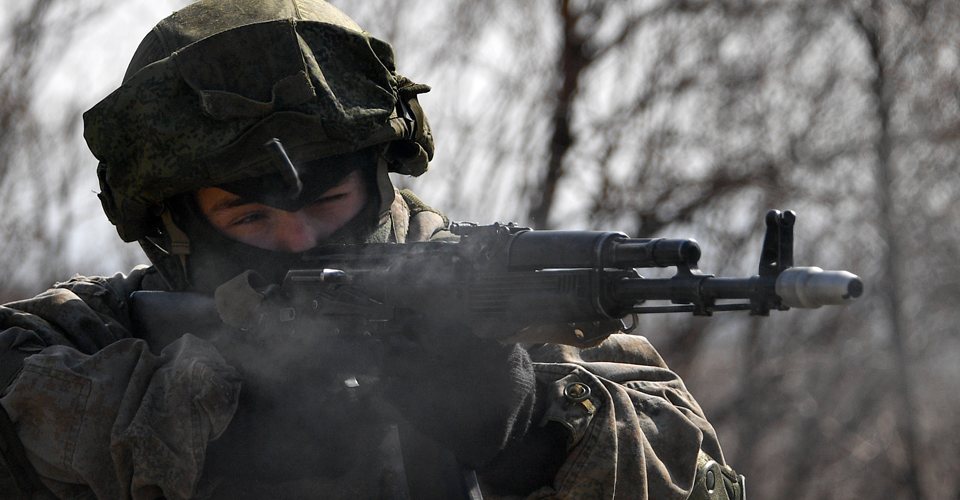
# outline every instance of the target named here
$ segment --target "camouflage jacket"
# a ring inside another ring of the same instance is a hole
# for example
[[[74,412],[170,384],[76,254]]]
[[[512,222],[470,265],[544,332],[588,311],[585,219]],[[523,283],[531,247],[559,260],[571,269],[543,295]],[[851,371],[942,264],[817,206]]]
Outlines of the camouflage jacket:
[[[155,356],[131,325],[129,297],[136,290],[164,290],[163,282],[153,268],[139,266],[128,275],[105,277],[75,277],[34,298],[0,306],[0,356],[23,358],[22,369],[8,375],[1,402],[31,463],[47,489],[60,499],[182,499],[210,497],[213,486],[204,481],[205,450],[231,425],[241,388],[235,371],[212,345],[187,334]],[[595,348],[583,349],[554,345],[528,346],[542,400],[533,423],[564,433],[567,454],[555,476],[535,491],[508,498],[633,499],[685,499],[703,478],[704,460],[713,459],[726,471],[716,435],[693,397],[643,336],[616,334]],[[273,498],[333,498],[359,495],[318,483],[274,486],[263,495]],[[415,239],[418,225],[395,209],[402,235]],[[521,475],[529,472],[514,468],[509,445],[489,470],[496,474],[497,462]],[[248,489],[245,498],[259,498]],[[33,498],[49,498],[47,491]],[[0,473],[0,489],[6,476]]]

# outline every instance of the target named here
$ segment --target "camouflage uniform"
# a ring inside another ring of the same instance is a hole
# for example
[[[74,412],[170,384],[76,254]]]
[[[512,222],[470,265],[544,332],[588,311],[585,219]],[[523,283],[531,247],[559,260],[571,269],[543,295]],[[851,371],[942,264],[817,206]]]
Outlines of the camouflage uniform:
[[[19,337],[19,347],[33,350],[51,345],[27,358],[23,370],[1,401],[17,424],[17,432],[45,485],[62,498],[73,498],[89,488],[99,498],[154,498],[159,491],[167,498],[192,498],[203,485],[200,480],[206,445],[224,431],[236,409],[239,386],[235,373],[209,344],[189,335],[165,349],[160,357],[152,355],[142,341],[132,338],[125,299],[136,289],[166,289],[154,268],[138,268],[128,276],[118,275],[108,278],[74,278],[35,298],[0,307],[0,339]],[[555,478],[527,498],[687,498],[696,480],[698,456],[702,453],[723,461],[715,433],[692,396],[643,336],[616,334],[595,348],[585,350],[548,344],[529,347],[538,383],[546,389],[545,410],[537,423],[557,422],[565,429],[568,455]],[[589,404],[571,402],[569,387],[588,386]],[[491,467],[513,468],[508,450]]]
[[[376,457],[390,453],[389,434],[371,433],[351,444],[361,449],[349,469],[269,485],[213,467],[211,457],[243,418],[241,375],[212,344],[187,333],[157,354],[151,353],[131,317],[130,293],[141,290],[198,290],[204,292],[245,266],[239,263],[212,277],[192,270],[203,257],[203,242],[176,235],[184,222],[168,215],[166,201],[205,186],[219,186],[275,174],[277,166],[260,148],[267,138],[282,136],[293,163],[306,165],[340,155],[386,145],[375,168],[379,201],[373,226],[356,230],[365,241],[406,241],[433,238],[444,219],[409,193],[395,193],[385,173],[423,174],[434,146],[416,96],[428,89],[395,74],[390,46],[366,34],[341,13],[320,0],[205,0],[171,16],[156,27],[137,53],[157,52],[129,71],[123,86],[85,115],[85,136],[99,160],[103,207],[125,241],[139,241],[155,265],[108,277],[76,277],[34,298],[0,307],[0,383],[4,388],[0,418],[0,494],[13,499],[15,482],[25,498],[176,499],[199,498],[386,498],[391,490],[384,486],[396,472]],[[487,498],[742,498],[742,484],[724,462],[715,433],[687,389],[643,337],[617,334],[589,350],[555,345],[528,345],[510,352],[528,365],[529,387],[522,387],[527,414],[507,416],[508,440],[480,444],[477,454],[455,452],[476,469]],[[391,424],[418,427],[417,413],[432,415],[413,387],[411,394],[392,395],[396,407],[372,417],[376,428]],[[414,498],[442,497],[443,488],[430,488],[419,462],[403,463]],[[419,436],[423,449],[443,452],[452,442]],[[241,72],[243,57],[272,63]],[[285,46],[291,58],[274,57]],[[331,435],[346,431],[320,428]]]

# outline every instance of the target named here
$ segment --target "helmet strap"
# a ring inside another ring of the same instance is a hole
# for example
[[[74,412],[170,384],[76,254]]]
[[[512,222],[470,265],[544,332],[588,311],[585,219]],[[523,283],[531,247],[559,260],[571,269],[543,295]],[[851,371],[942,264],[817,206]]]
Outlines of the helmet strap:
[[[376,176],[377,189],[380,200],[378,215],[382,216],[390,212],[393,203],[395,198],[395,189],[389,176],[389,163],[384,153],[378,156],[378,162]]]
[[[177,226],[174,222],[170,210],[165,207],[162,213],[161,218],[164,228],[169,237],[171,254],[178,256],[183,269],[184,277],[188,277],[187,268],[187,257],[190,253],[190,240],[186,233]]]

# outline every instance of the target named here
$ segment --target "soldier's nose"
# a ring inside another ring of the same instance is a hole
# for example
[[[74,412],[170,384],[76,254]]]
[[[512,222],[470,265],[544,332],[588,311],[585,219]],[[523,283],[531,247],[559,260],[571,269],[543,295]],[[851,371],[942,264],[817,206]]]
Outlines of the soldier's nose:
[[[278,250],[295,253],[308,250],[315,247],[321,236],[319,228],[313,222],[309,216],[302,211],[293,213],[287,212],[282,213],[280,224],[276,226],[274,239]]]

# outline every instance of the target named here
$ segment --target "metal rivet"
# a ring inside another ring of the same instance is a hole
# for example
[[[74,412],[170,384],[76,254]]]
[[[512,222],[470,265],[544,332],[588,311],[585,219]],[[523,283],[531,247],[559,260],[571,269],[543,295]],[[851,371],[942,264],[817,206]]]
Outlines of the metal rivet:
[[[579,402],[587,399],[591,392],[590,388],[585,384],[577,382],[578,383],[572,383],[566,386],[564,390],[564,396],[574,402]]]

